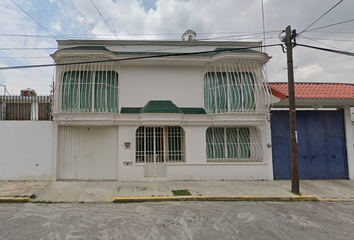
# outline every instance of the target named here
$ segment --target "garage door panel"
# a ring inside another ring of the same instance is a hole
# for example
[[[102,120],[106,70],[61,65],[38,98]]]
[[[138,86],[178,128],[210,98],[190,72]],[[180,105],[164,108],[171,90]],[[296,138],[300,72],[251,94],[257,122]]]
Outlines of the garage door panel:
[[[79,180],[118,180],[118,151],[118,131],[117,127],[59,127],[59,134],[58,159],[58,179]]]

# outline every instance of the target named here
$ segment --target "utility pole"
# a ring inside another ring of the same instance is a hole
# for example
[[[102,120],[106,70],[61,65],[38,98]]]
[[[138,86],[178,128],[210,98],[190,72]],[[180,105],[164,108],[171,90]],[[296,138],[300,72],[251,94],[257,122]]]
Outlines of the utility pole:
[[[292,53],[293,45],[293,39],[295,41],[296,34],[296,30],[291,31],[290,24],[286,29],[285,34],[286,32],[285,41],[287,52],[287,67],[288,73],[289,109],[290,130],[291,152],[291,181],[292,183],[291,192],[296,194],[300,194],[299,181],[299,170],[298,157],[297,134],[296,109],[295,98],[294,76],[293,69],[293,51]]]

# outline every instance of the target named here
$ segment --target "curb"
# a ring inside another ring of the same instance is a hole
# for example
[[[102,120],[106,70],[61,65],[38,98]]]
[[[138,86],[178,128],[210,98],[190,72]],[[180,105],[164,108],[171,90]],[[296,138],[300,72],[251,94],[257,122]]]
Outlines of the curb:
[[[33,200],[28,197],[0,197],[0,203],[27,203],[32,201]]]
[[[352,198],[348,199],[318,199],[318,201],[323,202],[354,202],[354,199]]]
[[[318,201],[318,199],[312,196],[302,196],[280,197],[267,197],[245,196],[231,196],[225,197],[205,196],[168,196],[164,197],[118,197],[114,198],[113,202],[116,203],[140,202],[156,202],[179,201]]]

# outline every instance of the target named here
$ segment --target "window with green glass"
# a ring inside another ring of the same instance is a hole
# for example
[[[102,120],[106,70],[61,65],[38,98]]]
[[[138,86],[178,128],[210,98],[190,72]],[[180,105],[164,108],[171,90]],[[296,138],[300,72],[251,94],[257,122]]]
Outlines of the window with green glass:
[[[71,71],[69,72],[65,72],[63,76],[62,93],[62,108],[64,112],[107,112],[118,113],[118,73],[111,71]]]
[[[206,154],[208,161],[259,161],[261,156],[261,146],[257,129],[254,127],[209,127],[206,132]]]
[[[207,72],[204,77],[204,107],[207,113],[214,113],[237,112],[254,112],[255,108],[254,91],[254,81],[252,73],[246,72]]]

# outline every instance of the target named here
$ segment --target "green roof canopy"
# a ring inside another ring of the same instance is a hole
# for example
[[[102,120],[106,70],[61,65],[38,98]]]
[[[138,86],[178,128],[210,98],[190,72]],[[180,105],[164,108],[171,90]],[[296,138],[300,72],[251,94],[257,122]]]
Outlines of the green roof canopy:
[[[145,106],[141,108],[137,107],[122,107],[121,109],[121,113],[124,114],[132,114],[151,113],[167,113],[188,114],[206,114],[205,110],[202,108],[178,108],[172,101],[168,100],[150,100]]]

